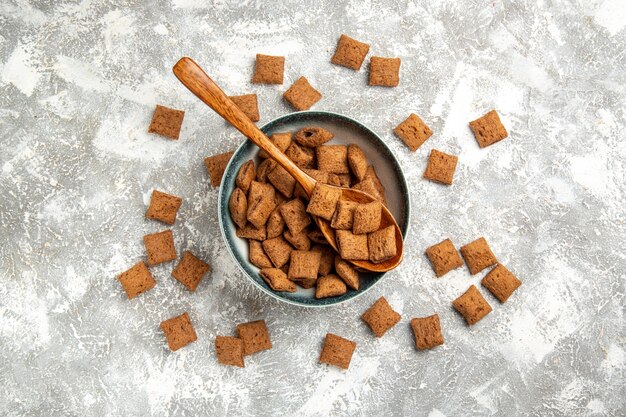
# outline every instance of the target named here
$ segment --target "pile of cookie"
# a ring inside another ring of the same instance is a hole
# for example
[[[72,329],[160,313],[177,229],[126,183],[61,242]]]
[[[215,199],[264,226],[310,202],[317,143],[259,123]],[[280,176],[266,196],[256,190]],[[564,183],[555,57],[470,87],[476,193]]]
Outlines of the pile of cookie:
[[[249,240],[249,261],[260,269],[260,275],[274,291],[296,292],[296,283],[304,288],[316,287],[315,298],[335,297],[345,294],[348,286],[353,290],[359,290],[358,274],[348,261],[365,260],[380,263],[396,255],[395,230],[393,226],[381,228],[382,206],[386,202],[385,189],[362,149],[357,145],[325,145],[334,137],[333,133],[320,127],[305,127],[294,133],[285,132],[272,135],[270,139],[282,152],[318,182],[310,198],[289,174],[263,151],[259,152],[260,162],[258,168],[252,159],[242,165],[235,179],[236,187],[229,199],[229,209],[238,236]],[[361,204],[343,199],[341,190],[328,185],[347,187],[368,192],[376,201]],[[313,217],[327,220],[336,232],[339,254],[335,253],[319,229]]]

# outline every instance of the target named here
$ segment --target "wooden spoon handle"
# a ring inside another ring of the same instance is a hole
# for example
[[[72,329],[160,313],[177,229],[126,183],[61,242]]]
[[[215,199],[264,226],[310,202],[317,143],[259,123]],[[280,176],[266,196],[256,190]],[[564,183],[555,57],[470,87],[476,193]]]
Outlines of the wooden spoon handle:
[[[260,148],[266,152],[290,174],[303,188],[309,196],[315,186],[315,180],[306,174],[279,150],[269,139],[234,103],[202,69],[195,61],[188,57],[182,57],[173,68],[174,74],[190,91],[222,117],[230,123]]]

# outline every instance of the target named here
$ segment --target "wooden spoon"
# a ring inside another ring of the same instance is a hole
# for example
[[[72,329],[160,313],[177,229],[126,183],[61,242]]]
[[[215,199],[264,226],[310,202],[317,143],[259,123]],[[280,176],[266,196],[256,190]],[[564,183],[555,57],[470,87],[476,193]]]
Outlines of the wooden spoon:
[[[173,66],[173,71],[177,78],[195,95],[259,147],[265,151],[293,177],[302,187],[306,194],[310,197],[316,185],[317,181],[305,173],[280,151],[260,129],[240,110],[218,86],[191,58],[183,57]],[[370,261],[349,261],[360,269],[377,272],[383,272],[395,268],[401,261],[403,257],[403,236],[397,223],[387,208],[383,206],[381,228],[393,225],[395,229],[396,256],[380,263],[374,263]],[[342,190],[342,199],[362,203],[371,202],[375,200],[372,196],[363,192],[347,188],[332,186]],[[321,231],[332,247],[338,252],[334,231],[327,220],[314,217]]]

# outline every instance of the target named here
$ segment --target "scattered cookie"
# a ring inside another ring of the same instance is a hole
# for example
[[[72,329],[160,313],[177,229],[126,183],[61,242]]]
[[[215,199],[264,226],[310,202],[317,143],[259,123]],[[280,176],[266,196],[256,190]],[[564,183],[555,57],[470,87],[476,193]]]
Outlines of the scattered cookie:
[[[275,190],[272,185],[255,181],[251,181],[248,199],[247,220],[258,228],[263,227],[271,214],[276,207],[275,194]]]
[[[392,225],[369,234],[367,236],[369,252],[369,259],[374,263],[380,263],[394,257],[397,252],[395,233],[395,227]]]
[[[396,87],[399,83],[399,74],[401,59],[399,58],[387,58],[372,56],[370,62],[369,86],[374,86]]]
[[[178,197],[157,190],[153,190],[150,203],[145,216],[146,218],[151,219],[158,220],[170,225],[175,223],[177,212],[182,203],[182,199]]]
[[[243,350],[244,356],[250,355],[264,350],[268,350],[272,348],[272,345],[265,321],[263,320],[259,320],[237,325],[236,329],[239,337],[243,342]]]
[[[215,342],[216,355],[219,363],[226,365],[237,366],[242,368],[245,367],[244,362],[243,345],[243,341],[239,338],[224,336],[217,336]]]
[[[324,363],[344,369],[348,369],[350,364],[353,353],[356,348],[356,343],[331,333],[327,333],[319,361],[320,363]]]
[[[343,34],[342,34],[338,41],[336,50],[331,60],[332,63],[356,70],[359,70],[365,58],[369,51],[370,45],[358,41]]]
[[[353,174],[358,181],[362,181],[365,177],[367,170],[368,166],[368,162],[366,158],[365,154],[359,146],[355,144],[349,144],[347,150],[347,157],[349,166]]]
[[[155,133],[168,138],[175,140],[179,139],[179,135],[184,117],[184,111],[174,109],[159,105],[156,106],[148,131],[150,133]]]
[[[314,251],[300,251],[296,250],[291,253],[291,260],[288,274],[288,278],[293,281],[306,288],[310,288],[315,285],[318,276],[318,272],[321,259],[321,253]]]
[[[273,268],[273,264],[270,259],[265,253],[262,246],[261,242],[254,240],[249,240],[249,259],[251,263],[260,269]]]
[[[348,157],[347,159],[348,149],[346,145],[324,145],[316,148],[316,152],[318,168],[321,171],[338,174],[349,174],[350,170],[349,171]]]
[[[491,307],[483,297],[477,288],[472,284],[467,291],[455,300],[452,303],[454,307],[464,318],[469,325],[475,324],[492,311]]]
[[[306,211],[311,214],[330,221],[334,214],[337,203],[342,194],[342,190],[317,183],[310,198]]]
[[[197,287],[207,272],[211,270],[210,265],[195,256],[190,251],[185,251],[179,263],[172,272],[172,276],[191,291],[195,291]]]
[[[336,210],[334,214],[331,222],[331,226],[333,229],[346,230],[351,230],[353,226],[354,211],[359,204],[355,202],[343,200],[339,199]]]
[[[338,277],[339,276],[333,274],[329,274],[321,277],[317,280],[316,287],[315,296],[317,299],[340,296],[346,293],[347,289],[346,285],[343,280]]]
[[[170,230],[160,232],[146,235],[143,238],[148,260],[148,265],[151,266],[176,259],[176,254],[173,237],[173,232]]]
[[[300,111],[308,110],[323,97],[315,88],[314,89],[305,77],[300,77],[283,95],[284,99],[296,109]]]
[[[260,274],[264,281],[269,285],[272,290],[280,292],[296,292],[296,285],[290,280],[288,278],[286,273],[280,269],[276,268],[268,268],[260,270]]]
[[[508,136],[508,132],[501,122],[498,114],[496,110],[492,110],[480,118],[469,123],[471,129],[480,147],[483,148],[498,142],[502,140]]]
[[[476,274],[484,269],[497,263],[497,260],[483,236],[482,237],[474,241],[461,247],[461,253],[472,275]]]
[[[447,185],[452,185],[454,173],[458,162],[458,157],[441,152],[435,149],[432,149],[429,158],[428,164],[423,176],[424,178]]]
[[[283,84],[285,56],[272,56],[260,54],[256,54],[256,59],[255,68],[252,80],[253,83],[262,84]]]
[[[424,123],[420,117],[412,113],[408,118],[397,126],[393,131],[406,145],[411,151],[415,152],[433,133],[429,127]]]
[[[294,178],[281,166],[277,165],[267,176],[268,181],[283,195],[287,198],[291,198],[293,194],[294,189],[296,182]]]
[[[156,282],[146,266],[145,262],[142,261],[137,263],[132,267],[126,271],[120,274],[118,278],[129,300],[153,288],[156,284]]]
[[[357,271],[347,262],[343,260],[340,256],[336,256],[334,263],[336,273],[342,278],[349,288],[355,290],[359,290],[359,276]]]
[[[337,230],[336,233],[337,244],[339,251],[341,257],[346,260],[369,260],[368,243],[367,235],[356,235],[348,230]]]
[[[272,143],[282,152],[285,153],[287,149],[288,149],[292,142],[292,133],[287,132],[285,133],[278,133],[272,134],[269,138]],[[260,149],[258,154],[259,158],[264,159],[268,158],[269,156],[264,150]]]
[[[265,240],[267,236],[266,232],[266,228],[265,226],[258,228],[248,222],[244,227],[236,228],[236,236],[241,238],[250,239],[261,241]]]
[[[505,303],[514,291],[521,285],[521,281],[506,268],[501,264],[499,264],[493,269],[482,279],[481,284],[491,292],[501,303]]]
[[[252,121],[257,123],[260,119],[257,98],[257,94],[245,94],[247,95],[233,96],[228,97],[234,102],[234,104]]]
[[[401,317],[388,303],[385,297],[380,297],[361,317],[368,325],[376,336],[377,337],[382,337],[388,330],[396,325],[400,321]]]
[[[161,322],[160,327],[165,335],[169,347],[171,351],[175,351],[197,340],[197,336],[187,312],[180,315]]]
[[[354,211],[353,225],[352,230],[354,234],[364,234],[374,232],[379,229],[381,221],[382,204],[378,201],[364,204],[358,204]]]
[[[251,159],[242,165],[237,174],[235,182],[237,187],[241,189],[244,193],[248,193],[250,185],[256,177],[256,171],[254,163]]]
[[[299,130],[294,136],[295,141],[302,146],[310,148],[314,148],[323,144],[331,140],[334,136],[332,133],[325,129],[318,127],[306,127]]]
[[[306,209],[303,202],[299,199],[294,199],[281,205],[280,210],[282,216],[289,230],[293,233],[298,233],[306,228],[311,222],[310,216],[306,213]]]
[[[411,321],[411,326],[414,334],[416,347],[419,350],[423,350],[430,349],[436,346],[442,345],[445,342],[441,330],[439,316],[435,314],[431,316],[422,318],[413,318]]]
[[[458,252],[450,239],[445,239],[445,240],[426,249],[426,254],[437,277],[441,277],[452,270],[462,266],[463,262]]]
[[[234,152],[230,151],[225,153],[208,157],[204,159],[204,163],[208,172],[210,179],[211,185],[214,187],[219,187],[225,170]]]
[[[290,259],[291,253],[293,249],[289,243],[281,236],[274,238],[263,241],[262,245],[263,249],[274,265],[275,267],[279,268],[286,264]]]

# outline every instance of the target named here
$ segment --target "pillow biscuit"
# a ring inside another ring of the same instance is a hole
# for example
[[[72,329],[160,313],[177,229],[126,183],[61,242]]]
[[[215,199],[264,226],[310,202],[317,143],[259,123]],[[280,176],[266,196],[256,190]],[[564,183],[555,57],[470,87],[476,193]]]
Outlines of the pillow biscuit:
[[[285,133],[276,133],[271,135],[269,139],[282,153],[285,153],[288,148],[292,142],[292,133],[287,132]],[[264,159],[268,158],[269,156],[264,150],[260,149],[258,154],[259,158]]]
[[[352,230],[354,234],[364,234],[374,232],[378,230],[381,222],[382,205],[378,200],[373,202],[364,204],[358,204],[354,210],[353,225]]]
[[[276,268],[265,268],[260,271],[260,274],[264,281],[269,285],[272,290],[280,292],[296,292],[296,285],[290,280],[288,278],[285,272],[280,269]]]
[[[243,368],[244,366],[243,341],[239,338],[217,335],[215,342],[215,347],[217,359],[220,364],[235,366]]]
[[[271,159],[266,159],[261,162],[258,167],[256,171],[256,181],[259,182],[266,183],[268,174],[273,171],[277,164],[274,160],[270,158]]]
[[[175,140],[179,139],[179,135],[184,117],[184,111],[174,109],[159,105],[156,106],[148,131],[150,133],[155,133],[168,138]]]
[[[321,353],[319,361],[320,363],[324,363],[344,369],[348,369],[350,364],[353,353],[356,348],[356,343],[354,342],[331,333],[327,333]]]
[[[334,264],[336,273],[343,279],[347,286],[354,290],[359,290],[359,276],[357,271],[347,262],[343,260],[340,256],[336,256]]]
[[[279,204],[270,215],[266,224],[267,236],[268,239],[277,237],[283,234],[285,223],[280,210],[283,204]]]
[[[342,34],[338,41],[336,50],[331,60],[332,63],[356,70],[359,70],[369,50],[370,46],[367,44],[363,43],[351,38],[344,34]]]
[[[376,336],[377,337],[382,337],[388,330],[396,325],[400,321],[401,317],[388,303],[385,297],[380,297],[361,317],[368,325]]]
[[[387,58],[372,56],[370,62],[369,86],[374,86],[396,87],[399,83],[399,74],[401,59],[399,58]]]
[[[311,148],[302,147],[296,143],[292,142],[285,152],[286,156],[294,162],[298,167],[303,168],[313,168],[315,164],[315,150]]]
[[[330,221],[334,214],[337,203],[342,193],[340,189],[317,183],[314,189],[307,207],[306,211],[311,214]]]
[[[350,171],[347,157],[348,151],[348,147],[344,145],[324,145],[316,148],[316,152],[318,168],[321,171],[338,174],[349,174]]]
[[[298,250],[309,250],[311,247],[311,242],[307,234],[307,230],[303,228],[303,230],[295,234],[290,232],[289,230],[284,233],[283,236],[288,242]]]
[[[197,287],[207,272],[211,270],[210,265],[195,256],[190,251],[185,251],[179,263],[172,272],[172,276],[191,291],[195,291]]]
[[[476,274],[484,269],[497,263],[497,260],[483,236],[482,237],[474,241],[461,247],[461,253],[472,275]]]
[[[454,307],[464,318],[469,325],[475,324],[492,311],[491,307],[483,297],[477,288],[472,284],[467,291],[455,300],[452,303]]]
[[[308,282],[317,280],[321,257],[321,252],[294,250],[291,254],[291,260],[289,268],[288,277],[291,280],[301,284],[300,280],[308,280]]]
[[[364,153],[358,145],[354,144],[349,144],[347,150],[347,156],[349,165],[352,172],[358,181],[362,181],[365,177],[368,166],[368,162]]]
[[[219,187],[225,170],[234,152],[230,151],[225,153],[208,157],[204,159],[204,163],[209,175],[211,184],[214,187]]]
[[[294,139],[296,142],[302,146],[310,148],[314,148],[323,144],[329,141],[334,137],[333,133],[332,133],[327,130],[320,127],[306,127],[301,129],[295,134]]]
[[[481,284],[491,292],[501,303],[505,303],[514,291],[521,285],[521,281],[506,268],[501,264],[499,264],[493,269],[482,279]]]
[[[392,225],[367,235],[368,246],[369,250],[369,259],[374,263],[379,263],[394,257],[396,254],[397,250],[395,234],[395,227]]]
[[[275,267],[279,268],[286,264],[290,259],[291,253],[293,249],[289,243],[281,236],[274,238],[263,241],[262,246],[265,252],[272,262]]]
[[[156,282],[146,266],[145,262],[142,261],[137,263],[132,267],[118,276],[118,278],[128,298],[131,299],[153,288],[156,284]]]
[[[170,225],[175,223],[177,212],[182,203],[182,199],[178,197],[157,190],[153,190],[150,203],[145,216],[147,218],[157,220]]]
[[[411,151],[415,152],[433,133],[431,129],[424,123],[420,117],[412,113],[408,118],[397,126],[393,131],[406,145]]]
[[[454,173],[458,162],[458,157],[441,152],[435,149],[432,149],[429,158],[428,164],[423,176],[424,178],[447,185],[452,185]]]
[[[262,246],[261,242],[254,240],[249,240],[249,259],[251,263],[260,269],[269,268],[273,268],[273,264],[270,259],[265,253]]]
[[[445,240],[426,249],[426,254],[437,277],[440,277],[452,270],[462,266],[463,262],[455,247],[450,239],[445,239]]]
[[[259,320],[237,325],[236,329],[238,336],[243,341],[243,352],[244,356],[250,355],[264,350],[268,350],[272,348],[272,345],[267,327],[264,320]]]
[[[276,207],[275,194],[275,188],[270,184],[253,181],[250,186],[248,198],[247,220],[258,228],[263,227],[271,214]]]
[[[251,159],[242,165],[238,172],[235,182],[237,187],[247,194],[250,186],[252,182],[256,177],[256,171],[254,163]]]
[[[255,68],[252,80],[253,83],[262,84],[283,84],[285,56],[272,56],[260,54],[256,54],[256,59]]]
[[[353,226],[354,211],[359,204],[355,202],[351,201],[341,200],[341,198],[338,202],[337,207],[332,219],[331,224],[332,229],[351,230]]]
[[[281,205],[280,210],[282,216],[289,230],[293,233],[298,233],[307,227],[311,222],[311,218],[307,213],[303,202],[299,199],[294,199]]]
[[[148,260],[148,265],[152,266],[158,264],[176,259],[176,254],[173,237],[173,232],[170,230],[160,232],[146,235],[143,238]]]
[[[245,192],[240,189],[241,188],[236,188],[231,195],[229,199],[229,211],[232,219],[235,224],[240,228],[246,227],[247,219],[247,200]]]
[[[348,230],[337,230],[336,233],[337,244],[341,258],[348,260],[369,260],[368,243],[367,235],[356,235]]]
[[[260,121],[259,112],[257,98],[257,94],[245,94],[247,95],[233,96],[229,97],[233,102],[251,121],[256,122]]]
[[[508,132],[501,122],[498,114],[496,110],[492,110],[480,118],[469,123],[471,129],[480,147],[483,148],[498,142],[502,140],[508,136]]]
[[[250,239],[261,241],[265,240],[267,236],[266,227],[264,226],[257,228],[253,225],[251,223],[247,223],[244,227],[238,227],[236,230],[236,236],[241,238]]]
[[[321,93],[311,86],[311,85],[305,77],[300,77],[283,95],[284,99],[296,109],[300,111],[308,110],[312,106],[322,98]]]
[[[317,299],[340,296],[346,293],[347,289],[346,284],[338,276],[333,274],[329,274],[321,277],[317,280],[315,295]]]
[[[161,322],[160,327],[165,335],[170,350],[175,351],[197,340],[197,336],[187,312],[180,315]]]
[[[278,165],[268,174],[267,178],[272,185],[282,194],[287,198],[291,198],[293,194],[294,189],[296,181],[282,166]]]
[[[434,315],[422,318],[413,318],[411,321],[411,325],[414,335],[416,347],[419,350],[423,350],[430,349],[436,346],[444,344],[444,339],[441,330],[439,316],[435,313]]]
[[[328,245],[324,245],[316,244],[311,250],[315,252],[319,252],[321,254],[320,263],[318,270],[318,275],[328,275],[332,269],[334,264],[335,251]]]

